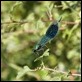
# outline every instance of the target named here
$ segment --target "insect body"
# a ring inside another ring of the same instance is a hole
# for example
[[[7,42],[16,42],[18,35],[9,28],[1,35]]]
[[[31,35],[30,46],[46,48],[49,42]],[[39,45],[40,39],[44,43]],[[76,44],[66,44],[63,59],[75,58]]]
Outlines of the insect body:
[[[37,52],[43,49],[43,48],[46,44],[47,43],[55,37],[58,32],[58,23],[60,22],[61,18],[56,22],[51,24],[50,26],[43,37],[42,38],[36,45],[34,49],[34,52]]]

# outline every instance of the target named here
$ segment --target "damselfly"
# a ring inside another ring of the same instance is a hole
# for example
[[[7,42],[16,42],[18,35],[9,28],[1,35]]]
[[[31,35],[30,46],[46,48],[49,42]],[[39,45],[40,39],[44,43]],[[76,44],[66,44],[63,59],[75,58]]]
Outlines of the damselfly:
[[[56,21],[52,23],[48,29],[45,34],[41,39],[36,45],[37,46],[35,46],[33,51],[35,52],[33,53],[36,53],[41,50],[42,50],[45,45],[46,47],[46,43],[47,43],[53,39],[56,35],[58,32],[58,24],[60,21],[62,17],[60,17],[59,20]]]

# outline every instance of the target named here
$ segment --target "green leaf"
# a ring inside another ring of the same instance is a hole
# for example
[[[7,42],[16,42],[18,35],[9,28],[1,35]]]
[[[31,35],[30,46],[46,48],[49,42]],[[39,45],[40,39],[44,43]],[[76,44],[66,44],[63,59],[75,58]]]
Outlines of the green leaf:
[[[29,71],[31,71],[31,70],[28,66],[24,66],[24,68],[18,72],[16,79],[17,78],[18,79],[22,77]]]
[[[47,79],[45,79],[48,74],[48,71],[43,69],[42,69],[38,71],[39,76],[40,74],[41,79],[45,80]]]
[[[34,62],[39,60],[45,56],[49,56],[49,51],[48,53],[49,49],[47,49],[44,53],[44,54],[34,60]]]

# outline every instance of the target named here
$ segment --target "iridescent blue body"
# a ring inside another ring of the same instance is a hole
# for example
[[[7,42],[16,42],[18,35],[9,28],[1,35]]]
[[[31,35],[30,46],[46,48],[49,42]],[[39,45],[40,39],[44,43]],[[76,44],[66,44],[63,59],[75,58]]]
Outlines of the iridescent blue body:
[[[51,24],[49,28],[48,29],[45,34],[37,44],[34,49],[34,53],[35,52],[42,50],[42,49],[46,44],[47,43],[55,37],[58,32],[58,21],[59,23],[61,19],[56,22]]]
[[[54,38],[58,31],[58,25],[56,25],[52,24],[48,29],[46,32],[46,33],[42,38],[39,43],[38,41],[38,44],[42,46],[42,47],[45,46],[46,43],[50,41],[48,40],[52,40]]]

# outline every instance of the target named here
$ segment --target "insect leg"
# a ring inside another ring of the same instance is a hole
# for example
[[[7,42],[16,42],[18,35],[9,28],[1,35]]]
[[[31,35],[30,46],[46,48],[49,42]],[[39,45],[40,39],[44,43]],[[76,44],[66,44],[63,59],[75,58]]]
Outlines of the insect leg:
[[[38,56],[40,55],[38,54],[40,53],[36,52]]]
[[[45,46],[47,49],[49,48],[45,45]]]

